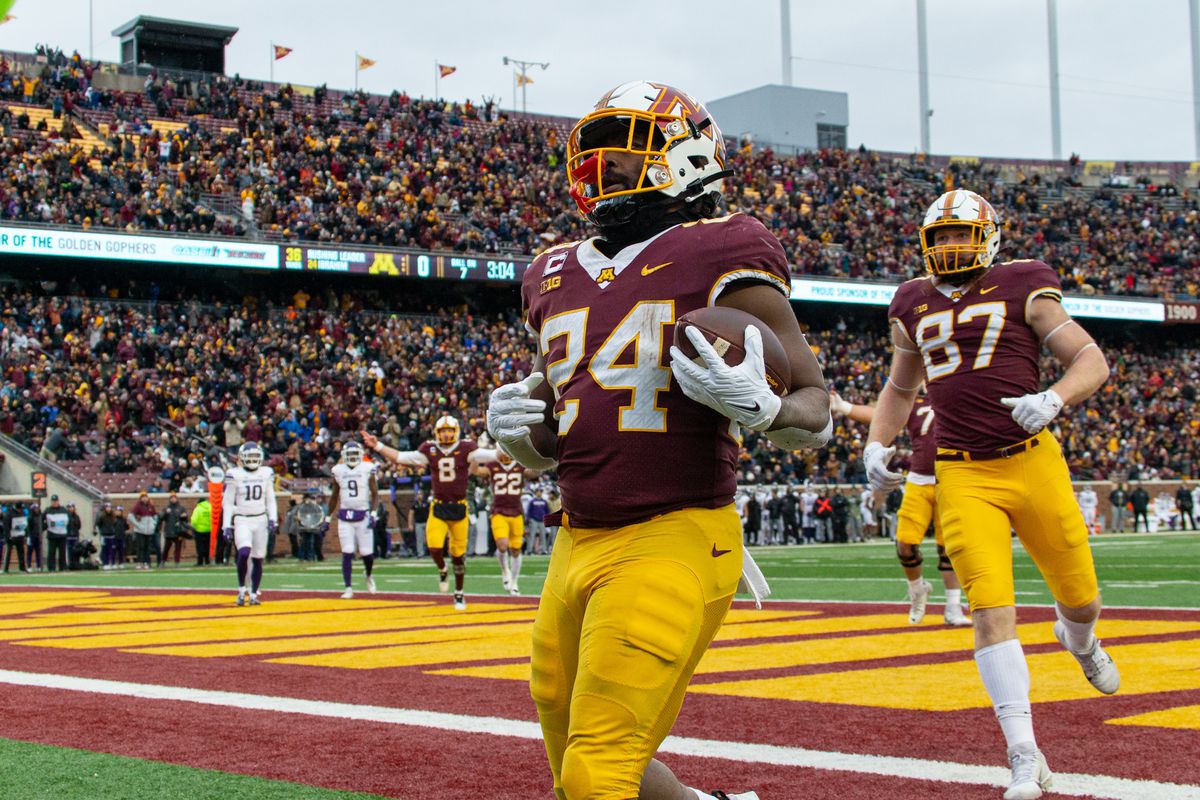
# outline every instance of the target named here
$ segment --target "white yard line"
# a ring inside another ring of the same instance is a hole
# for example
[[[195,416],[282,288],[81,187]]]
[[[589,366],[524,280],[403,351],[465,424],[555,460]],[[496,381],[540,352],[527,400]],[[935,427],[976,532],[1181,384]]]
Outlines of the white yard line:
[[[411,726],[460,733],[472,733],[524,739],[541,740],[541,729],[535,722],[493,717],[453,714],[414,709],[395,708],[158,685],[152,685],[51,674],[0,670],[0,683],[96,694],[184,702],[242,710],[254,710]],[[775,745],[671,736],[664,743],[659,752],[754,763],[987,786],[1006,786],[1010,776],[1007,768],[923,759],[845,753]],[[1057,773],[1054,777],[1054,794],[1135,800],[1200,800],[1200,787],[1101,775]]]

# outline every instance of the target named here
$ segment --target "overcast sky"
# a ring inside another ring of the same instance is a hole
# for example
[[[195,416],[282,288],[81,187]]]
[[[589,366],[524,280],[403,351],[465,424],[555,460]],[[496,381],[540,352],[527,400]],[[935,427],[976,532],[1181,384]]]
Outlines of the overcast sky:
[[[502,56],[550,63],[548,71],[535,68],[528,92],[529,111],[579,116],[607,89],[630,78],[669,82],[705,101],[781,80],[779,0],[614,1],[591,4],[514,0],[343,0],[336,2],[257,0],[94,0],[94,55],[109,61],[119,56],[113,29],[141,13],[239,27],[227,51],[227,70],[256,78],[268,77],[270,41],[295,49],[275,66],[275,79],[347,89],[353,85],[355,50],[379,63],[360,74],[360,86],[383,94],[397,88],[428,97],[434,90],[434,61],[459,68],[439,85],[443,96],[458,99],[494,96],[511,108],[514,92],[511,68],[502,65]],[[1063,150],[1091,159],[1192,160],[1195,156],[1187,0],[1059,0],[1058,9]],[[1042,158],[1051,157],[1046,0],[1007,0],[997,3],[927,0],[932,146],[935,153]],[[915,0],[792,1],[792,39],[795,85],[849,93],[849,144],[911,152],[919,143]],[[0,27],[0,49],[29,51],[40,41],[88,52],[88,0],[16,0],[13,21]]]

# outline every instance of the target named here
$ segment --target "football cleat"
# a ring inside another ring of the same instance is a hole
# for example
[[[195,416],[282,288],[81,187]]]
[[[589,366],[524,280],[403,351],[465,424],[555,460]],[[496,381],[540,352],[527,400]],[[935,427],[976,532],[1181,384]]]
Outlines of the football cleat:
[[[341,594],[340,599],[353,599],[353,589],[350,587],[346,587],[343,593]]]
[[[1003,796],[1005,800],[1035,800],[1052,788],[1052,775],[1042,754],[1033,743],[1022,743],[1009,748],[1008,753],[1012,774],[1010,784]]]
[[[367,576],[365,582],[368,593],[373,594],[376,592],[376,584],[374,578],[371,576]]]
[[[510,596],[520,596],[520,592],[518,587],[516,585],[512,585],[509,590]]]
[[[252,593],[249,597],[249,605],[254,606],[262,605],[258,595]]]
[[[969,627],[973,625],[973,621],[963,611],[959,605],[955,604],[947,604],[944,610],[944,621],[946,625],[957,627]]]
[[[454,598],[454,606],[455,610],[465,610],[467,606],[463,594],[459,593],[455,593]]]
[[[238,594],[236,602],[236,606],[241,607],[245,605],[246,599],[243,594]]]
[[[717,800],[759,800],[758,795],[754,792],[749,792],[737,794],[728,794],[722,791],[717,790],[710,793]]]
[[[915,625],[921,623],[925,616],[928,599],[932,591],[932,583],[923,580],[915,589],[910,588],[909,593],[910,608],[908,618],[910,624]]]
[[[439,571],[439,582],[438,584],[440,592],[445,593],[449,591],[448,574],[446,570]]]
[[[1059,621],[1054,624],[1054,634],[1060,644],[1072,654],[1079,663],[1088,681],[1100,692],[1107,695],[1116,693],[1121,685],[1119,672],[1113,660],[1101,646],[1100,640],[1093,636],[1092,645],[1088,651],[1081,653],[1074,652],[1067,646],[1065,626]]]

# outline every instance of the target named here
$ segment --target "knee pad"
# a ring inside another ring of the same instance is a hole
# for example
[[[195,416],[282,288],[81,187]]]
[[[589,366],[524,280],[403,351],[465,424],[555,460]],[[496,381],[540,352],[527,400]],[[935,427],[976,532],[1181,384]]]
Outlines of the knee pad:
[[[920,566],[923,562],[923,556],[918,546],[897,542],[896,548],[898,559],[901,565],[906,568],[915,568]]]
[[[944,572],[953,572],[953,567],[950,559],[943,545],[937,545],[938,557],[938,570]]]

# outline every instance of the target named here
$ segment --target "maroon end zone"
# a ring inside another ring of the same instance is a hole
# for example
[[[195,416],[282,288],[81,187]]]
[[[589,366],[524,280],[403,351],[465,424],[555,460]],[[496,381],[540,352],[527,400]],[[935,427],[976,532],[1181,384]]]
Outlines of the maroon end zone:
[[[78,691],[11,686],[0,694],[0,736],[160,760],[349,790],[444,799],[467,797],[484,785],[496,796],[550,797],[541,744],[529,739],[201,705],[195,703],[90,694]],[[537,719],[524,682],[429,674],[430,670],[464,665],[462,658],[452,659],[453,642],[446,643],[448,664],[358,670],[271,663],[258,656],[195,658],[127,652],[117,649],[67,649],[43,646],[6,630],[0,653],[4,670],[485,716],[527,721]],[[935,712],[691,693],[674,730],[675,736],[1003,767],[1003,743],[990,708]],[[1195,688],[1035,704],[1035,722],[1040,743],[1055,771],[1200,785],[1200,730],[1111,724],[1107,721],[1167,709],[1200,705],[1200,677]],[[994,788],[855,773],[669,755],[663,759],[700,788],[756,789],[764,800],[800,797],[998,797]],[[839,617],[905,610],[901,605],[768,604],[768,609],[801,610]],[[1124,610],[1105,611],[1105,619],[1200,621],[1200,611]],[[699,684],[815,671],[811,666],[696,676]],[[1106,639],[1107,646],[1133,642],[1183,646],[1200,638],[1198,631],[1177,634]],[[940,654],[887,659],[886,665],[937,664],[962,655]],[[1024,608],[1020,622],[1052,620],[1052,610]],[[820,671],[861,670],[870,661],[820,665]],[[228,595],[214,593],[213,614],[229,614]],[[271,592],[270,599],[313,598],[312,593]],[[0,617],[0,623],[37,622],[32,614]],[[515,659],[477,659],[468,665],[513,664]],[[532,607],[528,598],[496,599],[495,603]],[[147,592],[112,590],[111,596],[161,596]],[[746,645],[746,640],[717,642],[716,647]],[[1032,655],[1052,648],[1036,644],[1026,649]],[[772,637],[772,642],[826,637]],[[391,599],[430,599],[426,597],[387,595]],[[51,613],[72,610],[67,601]]]

